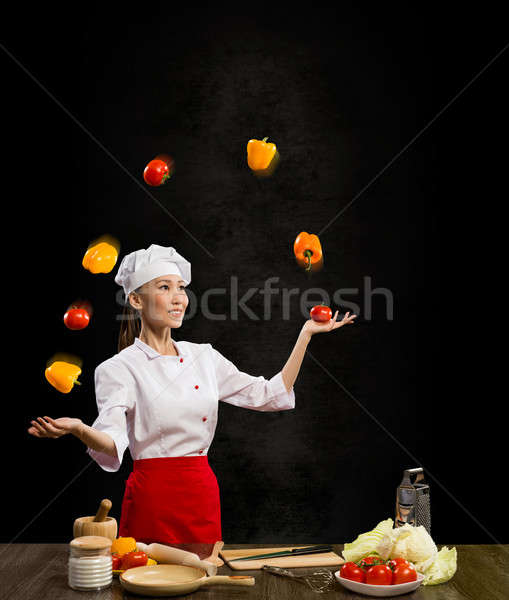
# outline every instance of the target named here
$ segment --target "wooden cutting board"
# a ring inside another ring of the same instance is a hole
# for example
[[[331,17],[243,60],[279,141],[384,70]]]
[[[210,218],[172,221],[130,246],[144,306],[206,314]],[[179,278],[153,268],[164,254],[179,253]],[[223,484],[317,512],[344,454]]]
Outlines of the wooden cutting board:
[[[296,546],[272,548],[262,548],[231,550],[221,550],[220,554],[230,568],[237,570],[253,570],[260,569],[265,565],[277,566],[286,568],[299,567],[330,566],[342,565],[345,561],[340,556],[333,552],[329,552],[310,554],[298,556],[290,556],[252,560],[248,560],[229,562],[233,559],[245,556],[276,552],[309,546],[310,544],[302,546]]]

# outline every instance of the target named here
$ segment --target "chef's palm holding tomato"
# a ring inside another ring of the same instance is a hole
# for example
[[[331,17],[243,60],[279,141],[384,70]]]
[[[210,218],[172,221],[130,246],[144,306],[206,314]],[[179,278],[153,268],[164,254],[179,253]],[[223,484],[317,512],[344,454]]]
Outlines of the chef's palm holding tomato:
[[[316,333],[332,331],[332,330],[337,329],[347,324],[352,324],[357,315],[351,315],[348,311],[341,321],[337,321],[338,311],[336,311],[333,319],[330,318],[332,314],[330,308],[322,306],[317,306],[310,310],[310,314],[312,318],[305,322],[302,330],[311,334],[312,335]]]

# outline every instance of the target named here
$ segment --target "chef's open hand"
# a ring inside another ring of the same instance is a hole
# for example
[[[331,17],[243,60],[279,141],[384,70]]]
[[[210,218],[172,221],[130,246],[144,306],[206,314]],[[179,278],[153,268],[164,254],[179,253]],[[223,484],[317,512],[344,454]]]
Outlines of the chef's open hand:
[[[352,324],[357,315],[350,315],[348,311],[340,322],[337,321],[338,311],[336,311],[334,317],[327,322],[318,322],[311,319],[307,320],[304,324],[302,330],[312,335],[316,333],[332,331],[332,330],[337,329],[343,326],[343,325]]]
[[[57,438],[70,433],[77,431],[82,423],[81,419],[65,417],[55,419],[45,416],[44,418],[38,417],[37,421],[31,421],[32,425],[27,432],[36,437],[43,438]]]

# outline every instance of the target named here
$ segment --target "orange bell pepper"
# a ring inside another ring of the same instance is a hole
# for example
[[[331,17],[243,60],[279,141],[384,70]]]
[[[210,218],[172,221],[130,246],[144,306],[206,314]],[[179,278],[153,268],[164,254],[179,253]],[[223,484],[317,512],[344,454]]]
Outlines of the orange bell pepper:
[[[266,143],[267,137],[262,139],[264,140],[250,139],[247,145],[247,159],[249,167],[254,171],[267,169],[274,157],[277,149],[275,143]]]
[[[77,378],[81,373],[81,369],[79,366],[63,361],[54,361],[45,371],[45,376],[48,382],[59,391],[63,393],[69,393],[71,390],[74,384],[81,385]]]
[[[105,242],[100,242],[88,248],[83,258],[82,266],[86,269],[95,274],[100,273],[109,273],[115,265],[118,257],[118,250],[112,244]]]
[[[306,232],[301,232],[294,241],[294,253],[299,265],[305,268],[306,271],[310,271],[315,266],[322,262],[323,255],[321,245],[318,236],[314,234],[309,234]]]
[[[131,537],[120,537],[113,540],[110,550],[112,554],[117,553],[120,557],[129,552],[135,551],[137,547],[135,538]]]

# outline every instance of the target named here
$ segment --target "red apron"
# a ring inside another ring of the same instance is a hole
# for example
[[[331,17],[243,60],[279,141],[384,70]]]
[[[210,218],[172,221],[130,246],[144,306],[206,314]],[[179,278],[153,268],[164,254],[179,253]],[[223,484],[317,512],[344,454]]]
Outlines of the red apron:
[[[155,542],[174,546],[185,544],[212,544],[222,539],[220,511],[220,499],[218,483],[206,456],[152,458],[133,461],[133,469],[127,480],[121,510],[121,517],[119,527],[119,537],[133,537],[137,541],[148,544]]]

